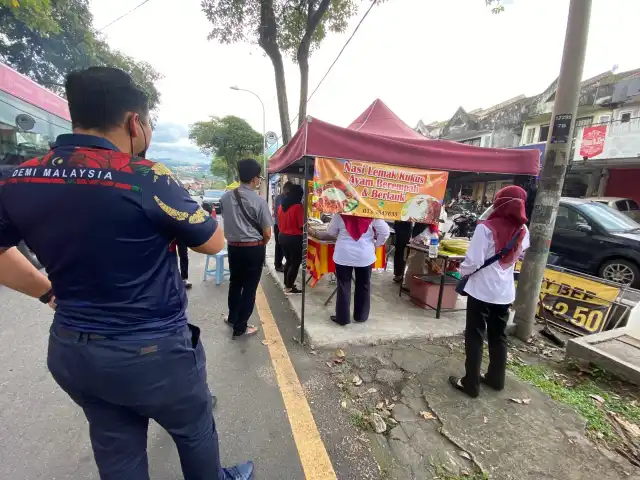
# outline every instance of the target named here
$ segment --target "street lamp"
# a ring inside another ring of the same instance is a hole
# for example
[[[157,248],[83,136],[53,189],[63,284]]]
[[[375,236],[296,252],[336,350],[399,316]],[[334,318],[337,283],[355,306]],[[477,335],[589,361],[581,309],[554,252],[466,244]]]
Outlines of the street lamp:
[[[265,193],[267,204],[269,199],[269,188],[267,166],[267,160],[266,153],[267,149],[266,142],[266,119],[265,108],[264,104],[262,100],[255,92],[235,86],[231,86],[230,89],[237,91],[241,91],[249,93],[256,97],[259,101],[262,107],[262,117],[263,149],[263,169],[266,180]]]

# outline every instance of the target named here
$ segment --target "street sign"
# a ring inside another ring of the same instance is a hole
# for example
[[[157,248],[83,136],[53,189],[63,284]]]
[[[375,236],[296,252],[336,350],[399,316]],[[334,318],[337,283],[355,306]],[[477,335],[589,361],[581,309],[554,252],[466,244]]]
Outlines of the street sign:
[[[276,133],[271,131],[270,131],[265,134],[265,138],[267,145],[271,146],[272,145],[276,143],[278,138]]]

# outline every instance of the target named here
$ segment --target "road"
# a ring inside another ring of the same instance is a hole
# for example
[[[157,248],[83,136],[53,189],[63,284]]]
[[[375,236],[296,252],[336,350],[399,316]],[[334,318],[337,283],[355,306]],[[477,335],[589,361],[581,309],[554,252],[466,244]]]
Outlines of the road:
[[[189,319],[203,329],[203,342],[207,353],[209,386],[219,399],[215,414],[223,463],[228,464],[250,459],[256,463],[256,479],[283,480],[340,478],[349,480],[379,478],[377,467],[366,451],[362,449],[350,424],[339,418],[339,392],[320,371],[319,362],[291,339],[296,333],[295,321],[281,292],[265,272],[261,290],[264,303],[260,318],[255,311],[251,322],[268,329],[270,309],[272,327],[266,347],[262,342],[263,336],[232,342],[229,329],[222,322],[226,304],[227,282],[217,287],[212,279],[203,284],[204,256],[191,253],[191,270],[194,287],[190,292]],[[33,480],[99,479],[89,443],[87,423],[81,411],[56,385],[46,367],[47,339],[53,312],[36,301],[0,287],[0,426],[0,479]],[[152,480],[181,480],[178,456],[170,437],[156,424],[151,425],[148,444]],[[316,463],[322,463],[323,454],[328,455],[336,474],[322,477],[312,473]],[[301,428],[297,418],[307,404],[318,428]],[[283,382],[300,382],[302,395],[292,399],[288,388],[280,390]],[[274,334],[283,338],[286,349],[278,355],[276,370],[273,360],[276,342]],[[291,361],[293,377],[283,374],[283,361]],[[319,432],[320,442],[308,442]]]

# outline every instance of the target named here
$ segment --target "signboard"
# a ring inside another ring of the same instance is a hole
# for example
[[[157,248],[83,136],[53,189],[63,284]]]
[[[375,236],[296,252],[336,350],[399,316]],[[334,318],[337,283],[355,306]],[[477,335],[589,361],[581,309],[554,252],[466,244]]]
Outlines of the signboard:
[[[268,146],[274,145],[277,142],[278,138],[276,133],[271,131],[270,131],[265,134],[265,139]]]
[[[569,135],[571,127],[572,118],[572,114],[561,114],[555,116],[552,133],[551,143],[564,144],[568,142]]]
[[[328,158],[316,158],[312,202],[314,209],[327,214],[342,214],[389,220],[413,221],[425,223],[437,223],[448,177],[448,172],[434,171],[357,161]]]
[[[546,311],[547,320],[560,328],[579,335],[597,333],[603,330],[613,303],[621,292],[619,288],[568,273],[545,268],[541,291],[542,304]],[[538,307],[535,315],[542,317]],[[520,270],[521,262],[517,263],[516,270]]]
[[[591,158],[599,155],[603,153],[607,129],[607,125],[597,125],[599,126],[585,127],[583,131],[582,141],[580,147],[580,157],[585,158]]]

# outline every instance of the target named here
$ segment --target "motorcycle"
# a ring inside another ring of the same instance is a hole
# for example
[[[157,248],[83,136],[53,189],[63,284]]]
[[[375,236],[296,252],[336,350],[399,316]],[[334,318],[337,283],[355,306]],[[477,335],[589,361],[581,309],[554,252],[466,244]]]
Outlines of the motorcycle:
[[[477,225],[478,217],[476,213],[464,209],[461,213],[454,215],[453,220],[452,218],[453,223],[448,232],[451,237],[460,237],[471,238]]]

